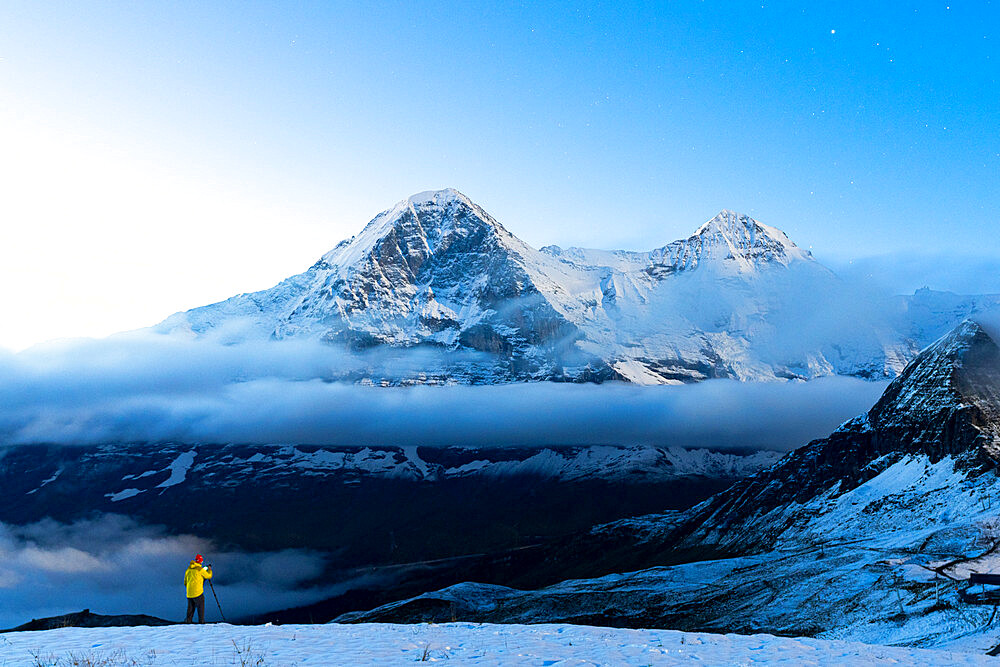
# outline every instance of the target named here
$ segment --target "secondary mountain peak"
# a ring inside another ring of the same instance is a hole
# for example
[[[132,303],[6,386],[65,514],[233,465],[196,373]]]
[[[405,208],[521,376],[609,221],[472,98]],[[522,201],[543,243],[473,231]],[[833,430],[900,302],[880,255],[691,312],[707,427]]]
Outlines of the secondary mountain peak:
[[[801,249],[781,230],[761,223],[746,215],[728,209],[724,209],[714,217],[702,225],[685,243],[696,245],[702,258],[710,257],[727,260],[734,260],[742,269],[750,268],[763,262],[775,262],[788,265],[791,261],[812,259],[810,253]]]
[[[474,206],[471,200],[462,193],[451,187],[438,190],[431,190],[425,191],[412,195],[405,201],[412,205],[419,206],[433,205],[442,206],[456,202],[462,203],[470,207]]]
[[[971,455],[981,463],[981,454],[994,461],[1000,461],[1000,347],[981,324],[969,318],[919,354],[890,385],[867,416],[870,426],[878,431],[909,435],[908,440],[933,457]],[[928,443],[945,444],[941,451],[927,451]]]
[[[673,242],[648,254],[652,265],[650,274],[660,277],[708,266],[715,273],[750,276],[767,267],[786,267],[796,262],[806,261],[818,266],[808,251],[803,250],[791,241],[785,233],[776,228],[765,225],[746,215],[725,209],[700,226],[690,237]]]

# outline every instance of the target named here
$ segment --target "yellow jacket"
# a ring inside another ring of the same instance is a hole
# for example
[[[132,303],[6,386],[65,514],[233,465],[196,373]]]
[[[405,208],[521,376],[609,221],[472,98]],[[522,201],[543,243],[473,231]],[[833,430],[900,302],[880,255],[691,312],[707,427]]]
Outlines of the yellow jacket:
[[[212,572],[210,568],[205,568],[200,564],[192,560],[184,576],[184,582],[188,598],[195,598],[203,594],[204,580],[212,578]]]

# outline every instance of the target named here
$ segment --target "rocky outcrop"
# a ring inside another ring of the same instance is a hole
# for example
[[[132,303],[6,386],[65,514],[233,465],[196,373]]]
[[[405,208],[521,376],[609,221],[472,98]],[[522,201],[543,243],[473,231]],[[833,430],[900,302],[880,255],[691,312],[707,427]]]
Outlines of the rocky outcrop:
[[[80,612],[73,613],[39,619],[35,619],[16,627],[0,631],[2,632],[37,631],[71,627],[95,628],[104,627],[164,626],[176,623],[152,616],[139,614],[133,615],[107,615],[93,614],[88,608]]]

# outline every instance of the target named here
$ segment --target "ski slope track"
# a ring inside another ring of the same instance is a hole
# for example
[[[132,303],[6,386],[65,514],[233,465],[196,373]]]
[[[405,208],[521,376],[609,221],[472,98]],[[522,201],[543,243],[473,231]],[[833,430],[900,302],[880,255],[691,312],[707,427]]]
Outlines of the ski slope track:
[[[342,615],[340,621],[440,620],[445,611],[462,620],[486,622],[566,622],[753,633],[757,632],[985,652],[1000,643],[993,606],[966,604],[958,594],[972,572],[1000,572],[1000,478],[1000,347],[985,327],[969,319],[921,352],[888,387],[878,402],[866,413],[848,421],[828,437],[813,442],[687,511],[639,517],[600,526],[551,548],[538,562],[537,578],[547,569],[577,578],[546,585],[519,588],[468,582],[368,611]],[[595,568],[610,574],[594,578]]]
[[[726,209],[687,237],[648,252],[608,251],[548,246],[537,251],[513,235],[483,209],[454,189],[416,194],[375,217],[359,234],[338,244],[306,271],[268,289],[174,315],[155,327],[154,332],[220,339],[225,342],[298,338],[318,340],[371,358],[372,369],[331,378],[386,384],[437,383],[490,383],[539,380],[582,382],[620,380],[643,384],[677,383],[724,377],[745,380],[804,379],[833,374],[875,378],[893,378],[918,350],[968,315],[1000,303],[1000,296],[965,297],[926,290],[908,297],[883,298],[859,308],[857,295],[781,231]],[[385,369],[402,366],[409,370],[394,374]],[[416,366],[398,361],[418,357]]]

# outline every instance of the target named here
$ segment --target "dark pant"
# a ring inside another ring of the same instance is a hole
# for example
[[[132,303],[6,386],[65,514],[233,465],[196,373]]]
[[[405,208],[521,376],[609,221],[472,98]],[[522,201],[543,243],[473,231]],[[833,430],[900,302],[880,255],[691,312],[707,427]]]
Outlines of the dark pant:
[[[194,613],[197,609],[199,623],[204,623],[205,615],[205,601],[204,594],[203,594],[193,598],[187,598],[187,613],[185,623],[192,623]]]

